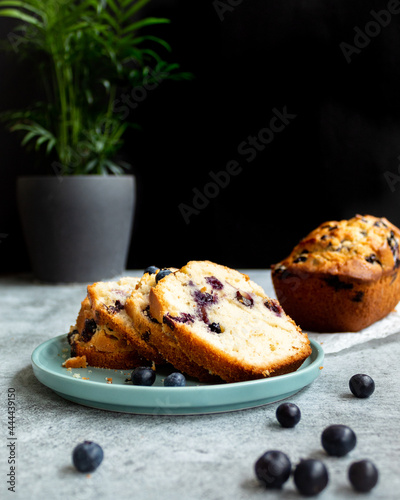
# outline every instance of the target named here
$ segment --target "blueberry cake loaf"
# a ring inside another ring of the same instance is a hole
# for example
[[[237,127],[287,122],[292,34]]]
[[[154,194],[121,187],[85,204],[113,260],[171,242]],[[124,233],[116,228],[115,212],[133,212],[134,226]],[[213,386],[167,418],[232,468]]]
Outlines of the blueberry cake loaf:
[[[260,286],[251,281],[248,276],[229,268],[207,261],[191,261],[186,266],[160,280],[149,292],[150,315],[162,325],[164,337],[172,339],[183,353],[191,360],[228,383],[268,377],[295,371],[311,353],[309,339],[283,310],[278,301],[268,297]]]
[[[126,277],[118,281],[102,282],[98,282],[88,286],[88,296],[93,313],[95,322],[100,325],[112,331],[115,335],[127,340],[140,356],[152,361],[157,364],[164,363],[165,361],[157,350],[147,342],[145,335],[140,334],[131,318],[127,313],[125,309],[126,300],[128,299],[138,283],[139,279],[135,277]]]
[[[149,272],[145,272],[139,283],[126,302],[126,310],[132,319],[138,331],[147,342],[155,347],[166,360],[178,370],[203,382],[222,382],[218,377],[214,376],[207,370],[193,361],[183,353],[175,338],[171,335],[165,334],[161,323],[150,314],[149,300],[150,290],[167,275],[178,270],[174,268],[164,269],[153,268]]]
[[[325,222],[315,229],[297,244],[287,258],[272,266],[272,281],[278,298],[287,313],[305,330],[323,332],[332,332],[359,331],[388,315],[400,300],[399,253],[400,230],[384,218],[357,215],[349,220]]]
[[[75,359],[85,357],[86,362],[89,366],[114,369],[130,369],[139,366],[152,364],[147,360],[139,355],[137,351],[129,341],[117,331],[110,330],[107,326],[96,323],[89,299],[85,297],[81,304],[81,308],[75,326],[72,326],[68,335],[68,341],[71,347],[71,356],[73,360],[67,360],[63,366],[67,367],[69,366],[74,367]]]

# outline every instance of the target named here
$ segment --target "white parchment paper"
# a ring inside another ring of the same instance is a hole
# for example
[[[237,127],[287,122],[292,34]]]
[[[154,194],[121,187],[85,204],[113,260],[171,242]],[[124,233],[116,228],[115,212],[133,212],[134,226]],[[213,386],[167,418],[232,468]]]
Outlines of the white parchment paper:
[[[398,304],[397,309],[381,320],[358,332],[330,333],[321,333],[307,332],[309,337],[320,343],[325,353],[326,354],[335,353],[358,344],[364,343],[374,339],[380,339],[396,333],[400,332],[400,314],[398,311],[400,308]]]

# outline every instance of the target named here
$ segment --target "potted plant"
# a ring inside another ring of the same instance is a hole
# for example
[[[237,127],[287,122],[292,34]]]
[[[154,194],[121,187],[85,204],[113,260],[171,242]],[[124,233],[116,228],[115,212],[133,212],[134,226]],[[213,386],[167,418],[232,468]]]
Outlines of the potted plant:
[[[17,184],[17,199],[34,275],[39,280],[50,282],[83,282],[104,279],[120,274],[125,268],[130,241],[134,209],[135,179],[127,162],[119,155],[127,129],[133,126],[128,108],[119,104],[128,96],[131,109],[134,98],[138,99],[167,79],[188,79],[192,75],[180,71],[178,64],[165,61],[159,53],[172,50],[165,40],[148,32],[151,26],[170,22],[166,18],[145,17],[141,15],[149,0],[0,0],[0,16],[16,19],[19,23],[8,36],[9,45],[20,58],[35,58],[37,71],[46,98],[35,102],[27,109],[8,112],[3,117],[11,130],[22,134],[22,145],[35,151],[41,160],[35,175],[19,178]]]

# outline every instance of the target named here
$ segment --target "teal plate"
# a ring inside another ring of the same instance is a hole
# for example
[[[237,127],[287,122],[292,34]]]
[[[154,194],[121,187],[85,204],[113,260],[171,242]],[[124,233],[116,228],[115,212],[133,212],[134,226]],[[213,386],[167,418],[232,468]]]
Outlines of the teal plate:
[[[63,398],[82,405],[106,410],[136,414],[173,415],[208,414],[252,408],[275,402],[290,397],[309,384],[318,377],[324,358],[323,350],[317,342],[311,340],[312,352],[297,371],[287,374],[266,379],[225,384],[204,384],[188,377],[186,387],[163,387],[163,380],[170,372],[158,368],[155,384],[149,387],[135,386],[128,382],[131,371],[124,371],[90,367],[68,370],[62,367],[62,363],[71,352],[65,335],[60,335],[45,342],[37,347],[32,354],[32,363],[34,374],[40,382],[51,389]],[[106,381],[111,378],[112,382]]]

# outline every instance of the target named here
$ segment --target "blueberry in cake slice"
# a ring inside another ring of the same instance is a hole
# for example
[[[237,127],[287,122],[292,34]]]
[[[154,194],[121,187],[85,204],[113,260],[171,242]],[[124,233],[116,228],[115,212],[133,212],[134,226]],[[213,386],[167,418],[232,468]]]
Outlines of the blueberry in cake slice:
[[[177,369],[203,382],[222,382],[220,378],[213,375],[206,369],[190,359],[181,349],[178,342],[173,335],[169,335],[164,332],[163,325],[150,314],[149,299],[150,292],[152,288],[163,281],[166,277],[174,272],[179,270],[175,268],[161,269],[150,269],[143,274],[139,283],[133,291],[131,295],[126,301],[125,308],[142,337],[151,345],[155,347],[165,359]]]
[[[125,336],[121,335],[118,331],[111,330],[105,325],[96,323],[89,299],[85,297],[81,304],[81,308],[75,325],[71,327],[68,339],[71,349],[71,358],[62,365],[68,367],[78,367],[79,361],[84,358],[86,363],[90,366],[102,368],[117,369],[128,369],[152,363],[139,354],[133,345],[129,343]]]
[[[146,336],[141,334],[136,327],[132,319],[127,313],[125,308],[126,302],[138,283],[139,278],[133,277],[125,277],[118,281],[98,282],[88,286],[88,296],[93,313],[95,322],[100,325],[112,331],[115,335],[123,338],[134,348],[138,355],[146,359],[153,361],[157,364],[164,363],[165,361],[157,350],[147,342]]]
[[[283,310],[278,301],[267,296],[262,288],[238,271],[207,261],[191,261],[181,269],[164,277],[149,292],[149,316],[160,324],[165,338],[171,339],[188,358],[213,374],[217,375],[227,382],[234,382],[268,377],[295,371],[311,353],[311,349],[309,339]]]

